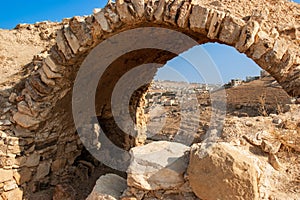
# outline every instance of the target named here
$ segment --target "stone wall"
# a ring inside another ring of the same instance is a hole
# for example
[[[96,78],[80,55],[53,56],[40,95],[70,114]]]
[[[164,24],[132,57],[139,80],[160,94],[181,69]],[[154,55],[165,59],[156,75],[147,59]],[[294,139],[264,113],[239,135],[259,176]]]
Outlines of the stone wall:
[[[77,72],[84,59],[93,48],[106,39],[125,30],[147,26],[164,27],[182,32],[194,38],[201,44],[207,42],[218,42],[232,46],[252,59],[276,79],[291,96],[300,96],[300,68],[299,37],[300,25],[299,21],[300,5],[285,1],[227,1],[167,0],[135,0],[127,1],[119,0],[102,9],[96,10],[94,14],[86,17],[75,17],[64,22],[64,26],[55,32],[55,40],[43,53],[36,55],[19,77],[12,79],[1,91],[0,150],[0,191],[2,199],[21,199],[22,191],[26,194],[56,184],[61,170],[72,164],[80,152],[82,145],[73,123],[72,112],[72,89]],[[150,52],[139,52],[120,58],[119,62],[122,66],[129,61],[133,63],[129,69],[141,64],[155,62],[163,64],[177,55],[149,50]],[[120,66],[112,64],[112,72],[119,72],[118,76],[109,77],[107,90],[99,92],[105,99],[94,107],[102,119],[110,118],[105,114],[110,108],[107,103],[110,99],[109,95],[118,77],[125,73]],[[143,119],[143,112],[137,108],[136,120]],[[155,74],[152,70],[149,77],[149,72],[142,73],[141,78],[148,78]],[[145,55],[152,55],[141,61],[133,58]],[[142,131],[143,122],[137,122]],[[135,146],[143,141],[134,141]],[[174,45],[180,46],[180,43]]]

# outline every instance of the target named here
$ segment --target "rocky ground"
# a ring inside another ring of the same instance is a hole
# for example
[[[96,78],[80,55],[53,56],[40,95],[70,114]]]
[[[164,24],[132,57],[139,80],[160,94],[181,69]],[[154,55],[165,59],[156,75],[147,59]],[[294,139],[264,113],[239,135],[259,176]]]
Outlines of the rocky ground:
[[[161,132],[155,136],[156,140],[163,140],[167,142],[156,141],[149,139],[147,145],[131,149],[132,160],[127,175],[113,170],[98,163],[91,158],[87,159],[88,156],[83,156],[81,161],[76,162],[73,173],[67,173],[68,175],[73,174],[68,180],[66,185],[59,186],[47,193],[50,200],[52,195],[58,195],[55,199],[60,199],[65,196],[77,192],[73,199],[85,199],[90,193],[89,200],[97,198],[118,199],[121,195],[123,200],[178,199],[212,199],[219,198],[218,193],[232,199],[242,194],[249,199],[289,199],[294,200],[300,198],[300,151],[299,147],[300,141],[300,106],[296,104],[291,104],[290,99],[272,79],[266,79],[262,81],[256,81],[234,88],[228,89],[228,107],[233,110],[227,114],[221,136],[215,144],[206,146],[203,137],[198,137],[196,143],[191,148],[186,146],[176,146],[178,143],[173,143],[180,120],[179,109],[172,107],[167,107],[167,118]],[[198,133],[202,136],[209,125],[210,108],[206,107],[200,117],[202,125]],[[264,117],[259,108],[259,100],[261,93],[267,96],[265,103],[269,109]],[[178,163],[168,164],[167,157],[180,158]],[[228,180],[235,180],[237,184],[229,182],[224,184],[219,180]],[[242,93],[245,89],[256,93],[249,93],[243,97]],[[233,98],[234,93],[241,95],[241,99]],[[206,170],[211,169],[212,177]],[[253,110],[249,109],[253,100]],[[201,154],[210,156],[202,158]],[[243,191],[245,187],[250,189],[247,191]],[[211,163],[210,158],[216,161]],[[149,152],[155,153],[148,156]],[[276,98],[273,94],[279,94]],[[248,173],[244,174],[243,170]]]

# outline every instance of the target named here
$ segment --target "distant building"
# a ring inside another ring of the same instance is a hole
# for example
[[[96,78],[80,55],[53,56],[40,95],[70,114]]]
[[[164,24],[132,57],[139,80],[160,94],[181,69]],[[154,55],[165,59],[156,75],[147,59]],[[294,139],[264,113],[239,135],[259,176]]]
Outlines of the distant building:
[[[242,80],[240,79],[232,79],[231,82],[231,86],[234,87],[235,87],[242,84]]]

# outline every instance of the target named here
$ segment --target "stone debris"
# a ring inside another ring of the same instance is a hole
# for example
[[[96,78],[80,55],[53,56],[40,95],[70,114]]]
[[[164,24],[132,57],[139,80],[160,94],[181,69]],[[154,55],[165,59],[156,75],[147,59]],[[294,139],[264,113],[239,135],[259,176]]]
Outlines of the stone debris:
[[[126,182],[126,180],[119,176],[114,174],[107,174],[103,176],[102,176],[98,179],[94,188],[92,192],[88,197],[86,200],[118,200],[121,195],[126,188],[127,187]]]

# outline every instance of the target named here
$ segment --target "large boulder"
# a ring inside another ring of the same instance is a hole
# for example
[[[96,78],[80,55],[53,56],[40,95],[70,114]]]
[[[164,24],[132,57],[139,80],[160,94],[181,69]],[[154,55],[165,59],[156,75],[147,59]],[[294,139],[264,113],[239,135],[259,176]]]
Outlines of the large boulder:
[[[255,200],[259,198],[258,185],[258,181],[259,169],[257,169],[255,158],[248,155],[246,151],[241,150],[227,143],[221,143],[207,144],[197,144],[192,146],[190,158],[190,163],[188,169],[188,176],[193,192],[201,199],[207,199],[211,200],[224,199],[236,200],[249,199]]]
[[[155,142],[142,146],[133,148],[130,150],[131,158],[131,162],[127,172],[128,174],[127,183],[129,186],[138,188],[144,190],[151,190],[170,189],[178,187],[184,184],[184,174],[186,171],[188,163],[188,153],[190,148],[182,144],[164,141],[158,141],[160,142]]]
[[[91,194],[90,194],[86,200],[118,200],[122,194],[123,192],[127,187],[126,180],[123,178],[117,175],[113,174],[107,174],[103,176],[102,176],[98,179],[94,188]]]

